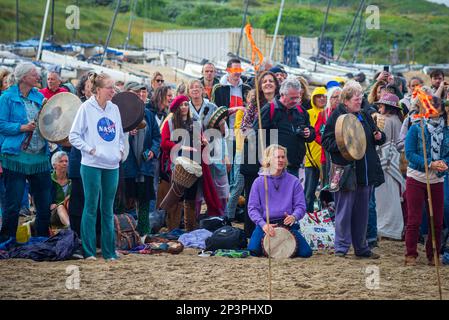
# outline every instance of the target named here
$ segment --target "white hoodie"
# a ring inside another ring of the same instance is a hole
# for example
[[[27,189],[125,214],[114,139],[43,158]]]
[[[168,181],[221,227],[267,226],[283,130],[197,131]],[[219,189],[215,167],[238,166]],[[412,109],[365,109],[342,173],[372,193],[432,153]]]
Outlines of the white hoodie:
[[[80,106],[72,126],[69,137],[69,141],[73,146],[81,151],[82,157],[81,164],[102,169],[117,169],[124,153],[124,134],[119,110],[117,106],[108,100],[104,111],[99,105],[94,95]],[[92,156],[90,153],[94,148],[96,150]]]

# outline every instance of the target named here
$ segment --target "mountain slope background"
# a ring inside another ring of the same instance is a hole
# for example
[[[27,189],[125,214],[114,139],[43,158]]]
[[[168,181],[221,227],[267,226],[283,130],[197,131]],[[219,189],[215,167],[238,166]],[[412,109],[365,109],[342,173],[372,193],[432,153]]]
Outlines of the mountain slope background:
[[[394,46],[398,48],[399,63],[415,62],[424,64],[437,63],[447,63],[449,50],[449,8],[443,5],[420,0],[384,0],[368,1],[364,5],[377,5],[380,11],[380,29],[366,30],[364,34],[357,60],[367,63],[390,63],[390,49]],[[132,29],[130,45],[141,47],[143,38],[142,32],[190,28],[218,28],[241,27],[244,4],[244,0],[138,0],[136,15]],[[111,0],[55,0],[55,41],[62,42],[76,41],[100,44],[104,44],[112,18],[116,2]],[[282,35],[299,35],[309,37],[319,37],[328,0],[286,0],[279,32]],[[325,35],[334,39],[335,55],[339,52],[360,2],[356,0],[332,0]],[[46,0],[19,0],[20,41],[33,37],[39,37],[45,8]],[[264,28],[270,35],[274,32],[280,1],[264,0],[249,0],[249,10],[248,19],[254,28]],[[7,43],[16,39],[15,11],[16,0],[0,0],[0,42]],[[131,0],[123,0],[111,41],[111,46],[122,46],[125,40],[129,23]],[[65,27],[65,21],[68,16],[65,12],[67,6],[77,4],[80,8],[80,29],[75,33]],[[354,35],[343,54],[344,59],[352,60],[357,40]],[[50,31],[50,19],[47,20],[46,37]],[[353,32],[356,36],[359,23],[357,21]],[[370,15],[364,12],[364,20]]]

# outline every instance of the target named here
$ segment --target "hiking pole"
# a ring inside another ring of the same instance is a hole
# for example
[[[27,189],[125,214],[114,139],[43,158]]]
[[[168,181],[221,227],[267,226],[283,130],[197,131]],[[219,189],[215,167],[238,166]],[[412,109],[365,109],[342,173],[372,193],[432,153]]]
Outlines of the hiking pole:
[[[434,221],[433,208],[432,201],[432,197],[429,178],[429,173],[427,161],[426,142],[425,137],[424,124],[423,117],[421,117],[420,122],[421,130],[423,145],[424,167],[425,167],[426,181],[428,197],[429,211],[430,218],[431,232],[433,251],[434,261],[436,269],[437,278],[439,293],[439,297],[442,301],[442,293],[440,276],[439,269],[439,260],[438,249],[436,245],[436,239]]]

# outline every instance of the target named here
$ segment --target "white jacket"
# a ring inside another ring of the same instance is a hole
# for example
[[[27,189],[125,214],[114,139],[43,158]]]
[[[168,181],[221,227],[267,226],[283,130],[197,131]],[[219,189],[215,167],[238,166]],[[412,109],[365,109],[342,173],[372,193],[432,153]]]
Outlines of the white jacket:
[[[69,136],[69,141],[73,146],[81,151],[82,157],[81,164],[87,166],[105,169],[117,169],[124,153],[124,134],[119,110],[117,106],[108,100],[104,111],[98,104],[94,95],[80,106],[72,126]],[[90,153],[94,148],[96,150],[92,156]]]

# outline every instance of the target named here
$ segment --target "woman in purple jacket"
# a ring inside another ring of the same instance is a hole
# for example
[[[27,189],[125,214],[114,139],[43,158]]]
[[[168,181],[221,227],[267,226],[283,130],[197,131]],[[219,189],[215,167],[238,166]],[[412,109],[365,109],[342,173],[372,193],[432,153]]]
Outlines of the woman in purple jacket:
[[[248,247],[252,255],[260,256],[262,252],[261,242],[266,233],[271,236],[275,235],[274,227],[278,224],[283,224],[289,227],[290,231],[295,235],[298,243],[297,256],[307,258],[312,255],[312,251],[304,237],[300,234],[298,221],[304,217],[306,210],[304,192],[299,180],[294,176],[288,173],[286,169],[287,165],[287,149],[281,146],[274,144],[268,147],[264,152],[264,157],[261,171],[258,178],[254,182],[251,189],[248,206],[248,213],[251,220],[257,225],[251,237]],[[267,175],[268,193],[268,199],[270,219],[270,224],[266,224],[266,216],[264,176]]]

